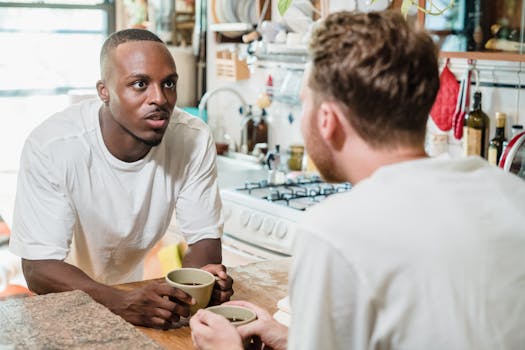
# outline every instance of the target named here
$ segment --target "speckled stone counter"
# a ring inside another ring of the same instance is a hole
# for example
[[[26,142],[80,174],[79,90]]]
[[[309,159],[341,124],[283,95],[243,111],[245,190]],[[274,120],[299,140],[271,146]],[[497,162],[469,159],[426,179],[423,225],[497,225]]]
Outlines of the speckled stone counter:
[[[66,292],[0,301],[0,349],[106,349],[162,349],[159,345],[139,331],[135,327],[96,302],[88,295],[81,291]]]
[[[67,349],[102,349],[106,350],[119,349],[152,349],[187,350],[194,349],[191,339],[191,331],[186,322],[181,324],[179,328],[165,331],[131,325],[102,305],[97,303],[88,295],[81,291],[74,291],[0,301],[0,350],[34,349],[38,350]],[[229,268],[228,272],[234,280],[235,293],[232,298],[251,301],[265,308],[272,314],[277,310],[277,301],[288,294],[287,280],[290,258],[261,262]],[[131,290],[142,286],[150,281],[141,281],[115,286],[124,290]]]

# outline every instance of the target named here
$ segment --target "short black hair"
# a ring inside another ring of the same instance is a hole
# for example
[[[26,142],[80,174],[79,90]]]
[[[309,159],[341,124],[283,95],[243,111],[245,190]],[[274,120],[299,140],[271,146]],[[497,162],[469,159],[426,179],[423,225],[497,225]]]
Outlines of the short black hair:
[[[157,35],[149,31],[144,29],[139,29],[134,28],[130,29],[126,29],[115,32],[108,37],[105,41],[102,47],[100,54],[100,64],[101,74],[104,75],[104,67],[106,59],[110,51],[117,47],[121,44],[128,42],[137,41],[152,41],[161,43],[165,44]]]

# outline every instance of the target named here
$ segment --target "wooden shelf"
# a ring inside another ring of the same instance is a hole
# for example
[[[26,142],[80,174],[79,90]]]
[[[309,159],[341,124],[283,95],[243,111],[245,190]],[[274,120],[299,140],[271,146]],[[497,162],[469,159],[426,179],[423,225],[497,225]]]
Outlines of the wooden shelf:
[[[491,51],[479,51],[457,52],[440,51],[439,56],[442,58],[458,58],[462,59],[485,60],[501,61],[520,62],[525,62],[525,53],[509,52],[499,51],[501,52]],[[418,10],[417,17],[417,21],[420,26],[425,27],[425,14]],[[494,1],[485,3],[495,6],[504,0],[496,0]],[[425,8],[426,6],[426,0],[418,0],[419,6]],[[524,0],[518,1],[518,7],[522,7],[522,11],[525,11],[525,4],[523,4]],[[394,3],[400,5],[403,0],[394,0]],[[446,30],[440,34],[448,34]],[[523,16],[523,12],[521,16]]]
[[[485,60],[510,61],[515,62],[525,62],[525,54],[514,53],[496,52],[479,52],[475,51],[467,52],[445,52],[441,51],[438,55],[442,58],[458,58],[462,59]]]

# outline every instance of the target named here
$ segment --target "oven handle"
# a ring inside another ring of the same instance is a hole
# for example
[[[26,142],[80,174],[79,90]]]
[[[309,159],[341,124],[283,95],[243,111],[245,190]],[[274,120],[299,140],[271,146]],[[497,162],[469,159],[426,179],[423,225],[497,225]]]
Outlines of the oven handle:
[[[272,260],[290,257],[290,255],[285,254],[269,250],[263,247],[257,246],[249,242],[242,240],[227,233],[224,233],[222,239],[222,244],[225,249],[247,255],[248,257],[258,259],[261,261],[268,260]]]

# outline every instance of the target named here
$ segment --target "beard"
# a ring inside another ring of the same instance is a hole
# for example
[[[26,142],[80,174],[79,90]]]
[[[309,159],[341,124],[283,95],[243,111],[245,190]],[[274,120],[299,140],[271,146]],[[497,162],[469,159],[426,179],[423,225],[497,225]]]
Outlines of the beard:
[[[136,139],[148,146],[153,147],[157,146],[161,143],[163,136],[157,137],[159,138],[149,139],[144,139],[140,138],[135,135],[134,135]]]
[[[140,137],[136,134],[134,133],[130,130],[121,125],[122,128],[131,136],[136,140],[146,145],[146,146],[153,147],[158,146],[162,141],[165,131],[166,130],[155,130],[155,132],[154,136],[147,138]]]
[[[318,130],[314,127],[310,127],[308,131],[305,140],[307,153],[318,170],[319,174],[324,181],[335,183],[347,181],[344,176],[338,168],[333,156],[330,150],[320,135]]]

